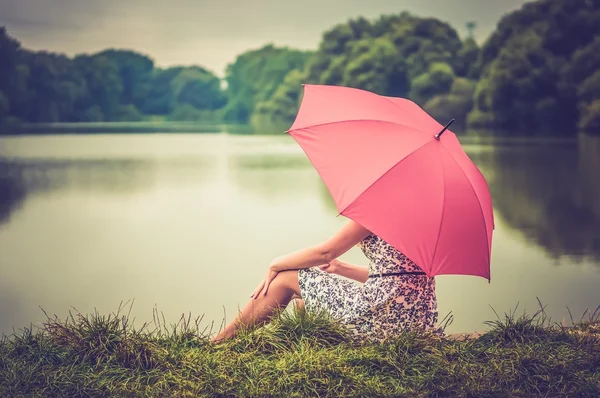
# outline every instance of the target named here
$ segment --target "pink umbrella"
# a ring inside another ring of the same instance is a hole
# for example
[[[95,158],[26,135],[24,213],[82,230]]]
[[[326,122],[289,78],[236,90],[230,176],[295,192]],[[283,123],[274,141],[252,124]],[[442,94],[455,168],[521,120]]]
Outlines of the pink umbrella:
[[[480,276],[490,280],[490,259],[494,221],[491,197],[485,178],[464,151],[454,133],[447,129],[451,122],[444,127],[413,102],[407,99],[381,96],[364,90],[346,87],[319,85],[304,85],[304,95],[295,121],[288,131],[303,149],[326,185],[334,200],[339,213],[357,222],[399,250],[421,267],[427,275],[459,274]]]

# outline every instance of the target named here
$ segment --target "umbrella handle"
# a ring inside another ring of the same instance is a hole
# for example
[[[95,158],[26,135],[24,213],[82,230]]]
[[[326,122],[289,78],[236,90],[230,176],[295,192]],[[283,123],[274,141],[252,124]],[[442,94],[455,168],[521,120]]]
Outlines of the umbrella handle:
[[[440,141],[439,140],[441,136],[455,120],[456,119],[451,119],[445,126],[438,134],[434,136],[436,140]]]

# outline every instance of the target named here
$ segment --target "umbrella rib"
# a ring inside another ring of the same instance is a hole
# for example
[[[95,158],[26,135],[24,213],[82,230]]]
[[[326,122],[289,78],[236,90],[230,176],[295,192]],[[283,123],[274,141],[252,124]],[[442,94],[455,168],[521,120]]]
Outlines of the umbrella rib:
[[[491,255],[490,252],[490,243],[487,234],[487,229],[488,227],[484,212],[482,208],[481,201],[470,180],[464,170],[456,160],[450,151],[442,144],[443,149],[449,154],[451,159],[453,160],[469,182],[468,184],[471,188],[479,206],[480,211],[483,221],[486,233],[485,242],[486,240],[488,261],[489,263]]]
[[[387,123],[408,128],[409,129],[416,131],[420,133],[426,134],[425,132],[414,127],[406,125],[401,123],[390,121],[385,120],[369,119],[353,119],[349,120],[344,120],[328,122],[316,124],[308,126],[291,129],[286,132],[291,133],[295,131],[304,130],[336,124],[356,122],[368,122]]]
[[[345,208],[340,211],[338,215],[342,214],[344,211],[362,195],[374,185],[394,168],[400,163],[428,144],[436,143],[437,141],[433,140],[424,143],[416,148],[409,154],[395,163],[384,173],[383,173],[351,201],[349,203]]]
[[[445,210],[445,189],[443,189],[442,210],[440,221],[440,224],[438,230],[438,235],[436,241],[435,248],[434,246],[434,251],[431,262],[432,267],[433,267],[435,260],[440,239],[444,216]],[[445,169],[443,166],[443,162],[441,158],[442,157],[439,157],[440,165],[442,172],[443,186],[445,187],[446,182],[446,178]]]

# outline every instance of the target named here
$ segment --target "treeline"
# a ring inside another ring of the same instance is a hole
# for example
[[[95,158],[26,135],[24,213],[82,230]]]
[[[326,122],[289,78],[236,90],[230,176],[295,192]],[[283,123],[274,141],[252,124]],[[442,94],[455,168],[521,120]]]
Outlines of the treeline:
[[[360,18],[334,27],[325,33],[318,50],[303,69],[291,71],[269,101],[257,105],[256,119],[288,123],[292,120],[300,94],[299,82],[344,85],[367,89],[384,95],[410,97],[443,123],[453,117],[458,121],[452,128],[493,131],[497,135],[573,135],[579,131],[600,134],[600,0],[539,0],[526,3],[522,8],[503,17],[489,39],[479,48],[473,40],[460,40],[455,30],[447,24],[436,19],[418,18],[405,13],[393,16],[385,16],[373,22]]]
[[[201,67],[173,68],[163,70],[155,67],[153,61],[146,56],[129,51],[108,50],[92,55],[81,55],[71,59],[63,55],[46,52],[33,52],[23,49],[16,40],[8,36],[5,29],[0,29],[0,115],[5,123],[14,124],[21,121],[32,122],[69,122],[138,121],[143,119],[145,115],[170,115],[175,118],[182,114],[214,110],[223,106],[226,100],[217,77]]]
[[[22,122],[74,122],[154,120],[249,122],[261,131],[280,131],[290,125],[298,109],[302,83],[343,85],[366,89],[384,95],[410,97],[443,123],[452,118],[457,119],[453,130],[493,130],[498,134],[523,135],[571,135],[578,131],[600,134],[600,0],[539,0],[526,3],[521,9],[506,15],[499,23],[496,30],[480,48],[470,37],[463,41],[449,24],[433,18],[421,18],[405,13],[381,17],[372,21],[360,17],[338,25],[325,32],[317,50],[313,52],[267,46],[241,54],[226,70],[224,82],[203,67],[157,68],[150,57],[130,51],[111,50],[72,58],[47,52],[32,52],[22,48],[4,29],[0,29],[0,123],[5,130]]]
[[[155,120],[182,121],[223,121],[244,123],[248,121],[256,103],[268,99],[289,71],[303,67],[310,54],[306,52],[270,46],[243,54],[227,69],[226,88],[221,80],[214,74],[201,66],[161,68],[156,67],[153,60],[145,55],[130,51],[111,49],[94,54],[79,55],[72,58],[59,54],[44,51],[35,52],[24,49],[17,40],[9,36],[5,28],[0,27],[0,129],[7,131],[23,122],[33,123],[129,121]]]

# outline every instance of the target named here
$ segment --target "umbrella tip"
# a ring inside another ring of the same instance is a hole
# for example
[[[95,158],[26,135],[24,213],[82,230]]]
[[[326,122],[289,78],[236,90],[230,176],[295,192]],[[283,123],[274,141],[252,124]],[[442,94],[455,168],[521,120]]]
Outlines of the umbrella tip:
[[[441,136],[455,120],[456,119],[451,119],[438,134],[434,136],[435,139],[439,141],[439,140]]]

